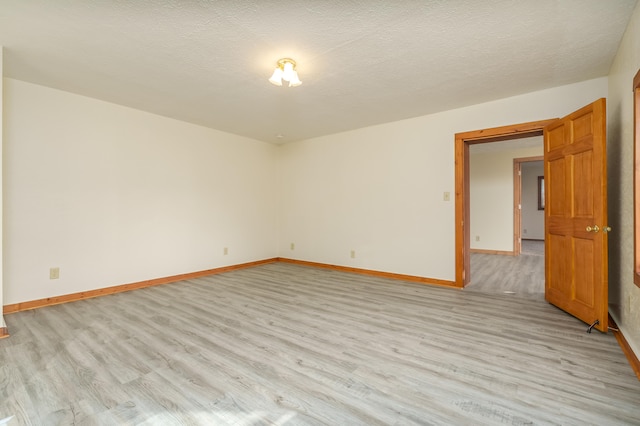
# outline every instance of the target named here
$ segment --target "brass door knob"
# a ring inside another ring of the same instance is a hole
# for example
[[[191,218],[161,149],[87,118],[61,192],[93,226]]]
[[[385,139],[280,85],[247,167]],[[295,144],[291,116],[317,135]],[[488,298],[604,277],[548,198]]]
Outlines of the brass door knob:
[[[596,225],[592,226],[587,226],[586,229],[587,232],[592,232],[596,233],[599,232],[600,228]]]

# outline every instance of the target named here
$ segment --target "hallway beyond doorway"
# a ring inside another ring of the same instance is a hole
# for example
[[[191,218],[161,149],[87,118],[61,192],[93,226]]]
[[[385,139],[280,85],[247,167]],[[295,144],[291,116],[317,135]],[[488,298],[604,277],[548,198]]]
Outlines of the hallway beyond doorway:
[[[486,293],[498,293],[540,299],[544,299],[545,284],[544,267],[544,241],[532,240],[522,240],[522,252],[520,256],[513,256],[477,253],[471,253],[471,282],[465,287],[465,291],[470,291]]]

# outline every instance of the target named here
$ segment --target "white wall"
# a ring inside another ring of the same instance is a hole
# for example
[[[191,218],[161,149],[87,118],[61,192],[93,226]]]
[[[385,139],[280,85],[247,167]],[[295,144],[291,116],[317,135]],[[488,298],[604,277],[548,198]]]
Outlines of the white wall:
[[[525,239],[545,240],[544,227],[544,210],[538,210],[538,176],[544,176],[544,163],[541,161],[521,163],[521,177],[522,197],[521,224],[522,230],[521,237]]]
[[[633,282],[633,210],[633,99],[632,84],[633,78],[640,67],[640,5],[635,9],[610,71],[609,79],[608,120],[608,203],[609,221],[613,230],[609,235],[610,299],[612,303],[610,311],[637,356],[640,356],[640,289]]]
[[[9,304],[185,273],[277,256],[277,210],[275,172],[277,150],[275,146],[104,102],[12,79],[5,79],[5,162],[4,226],[5,266],[4,304]],[[50,267],[60,267],[60,280],[49,280]],[[229,255],[223,256],[223,247],[228,247]]]
[[[470,249],[513,252],[513,246],[514,226],[514,158],[520,158],[538,156],[543,154],[542,141],[538,147],[520,148],[509,148],[509,142],[495,142],[501,145],[500,149],[489,152],[477,151],[484,149],[483,145],[470,145],[469,169],[470,181]]]
[[[607,78],[588,81],[441,113],[341,133],[285,145],[280,148],[278,186],[281,196],[279,219],[279,254],[284,257],[448,280],[455,280],[454,237],[454,133],[563,116],[607,94]],[[443,192],[450,192],[450,201],[443,201]],[[350,250],[356,250],[356,258],[350,258]],[[290,243],[295,243],[295,250],[290,250]]]

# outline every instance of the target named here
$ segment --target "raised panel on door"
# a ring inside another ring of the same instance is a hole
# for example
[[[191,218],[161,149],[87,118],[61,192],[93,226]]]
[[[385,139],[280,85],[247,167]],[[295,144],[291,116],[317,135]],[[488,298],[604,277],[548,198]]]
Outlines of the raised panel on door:
[[[592,265],[595,261],[595,254],[593,241],[588,239],[575,238],[573,243],[574,249],[573,268],[575,272],[574,277],[573,290],[574,288],[573,300],[582,304],[589,309],[593,309],[595,301],[594,290],[595,281],[594,272],[594,268],[587,268],[581,266],[584,265]]]
[[[572,156],[572,176],[573,180],[572,184],[573,202],[573,209],[572,216],[575,218],[593,218],[595,213],[594,210],[594,190],[593,185],[594,181],[593,170],[593,155],[592,151],[585,151]]]
[[[602,331],[608,331],[608,282],[606,194],[606,99],[601,99],[547,126],[544,131],[545,147],[546,202],[548,207],[545,212],[546,257],[545,262],[545,298],[553,304]]]
[[[566,183],[565,160],[563,157],[555,160],[550,160],[547,165],[546,170],[545,189],[547,193],[545,200],[546,202],[545,209],[547,209],[548,216],[559,217],[564,217],[566,209]]]
[[[551,258],[555,260],[547,268],[553,276],[558,277],[555,280],[547,282],[547,286],[546,293],[553,295],[554,291],[563,294],[569,292],[571,287],[570,274],[569,268],[570,264],[566,254],[570,252],[569,247],[569,239],[563,235],[553,234],[549,234],[546,241],[547,249],[545,254],[547,259]]]

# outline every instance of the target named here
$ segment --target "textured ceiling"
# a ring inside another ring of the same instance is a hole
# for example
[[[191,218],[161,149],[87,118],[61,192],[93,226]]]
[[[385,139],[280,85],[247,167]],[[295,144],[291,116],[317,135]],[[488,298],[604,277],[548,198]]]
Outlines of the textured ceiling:
[[[436,112],[607,75],[636,0],[409,0],[271,1],[137,0],[1,0],[0,5],[0,45],[5,46],[5,76],[121,104],[205,126],[274,143],[288,142]],[[297,61],[302,87],[275,87],[267,81],[278,58],[291,57]]]

